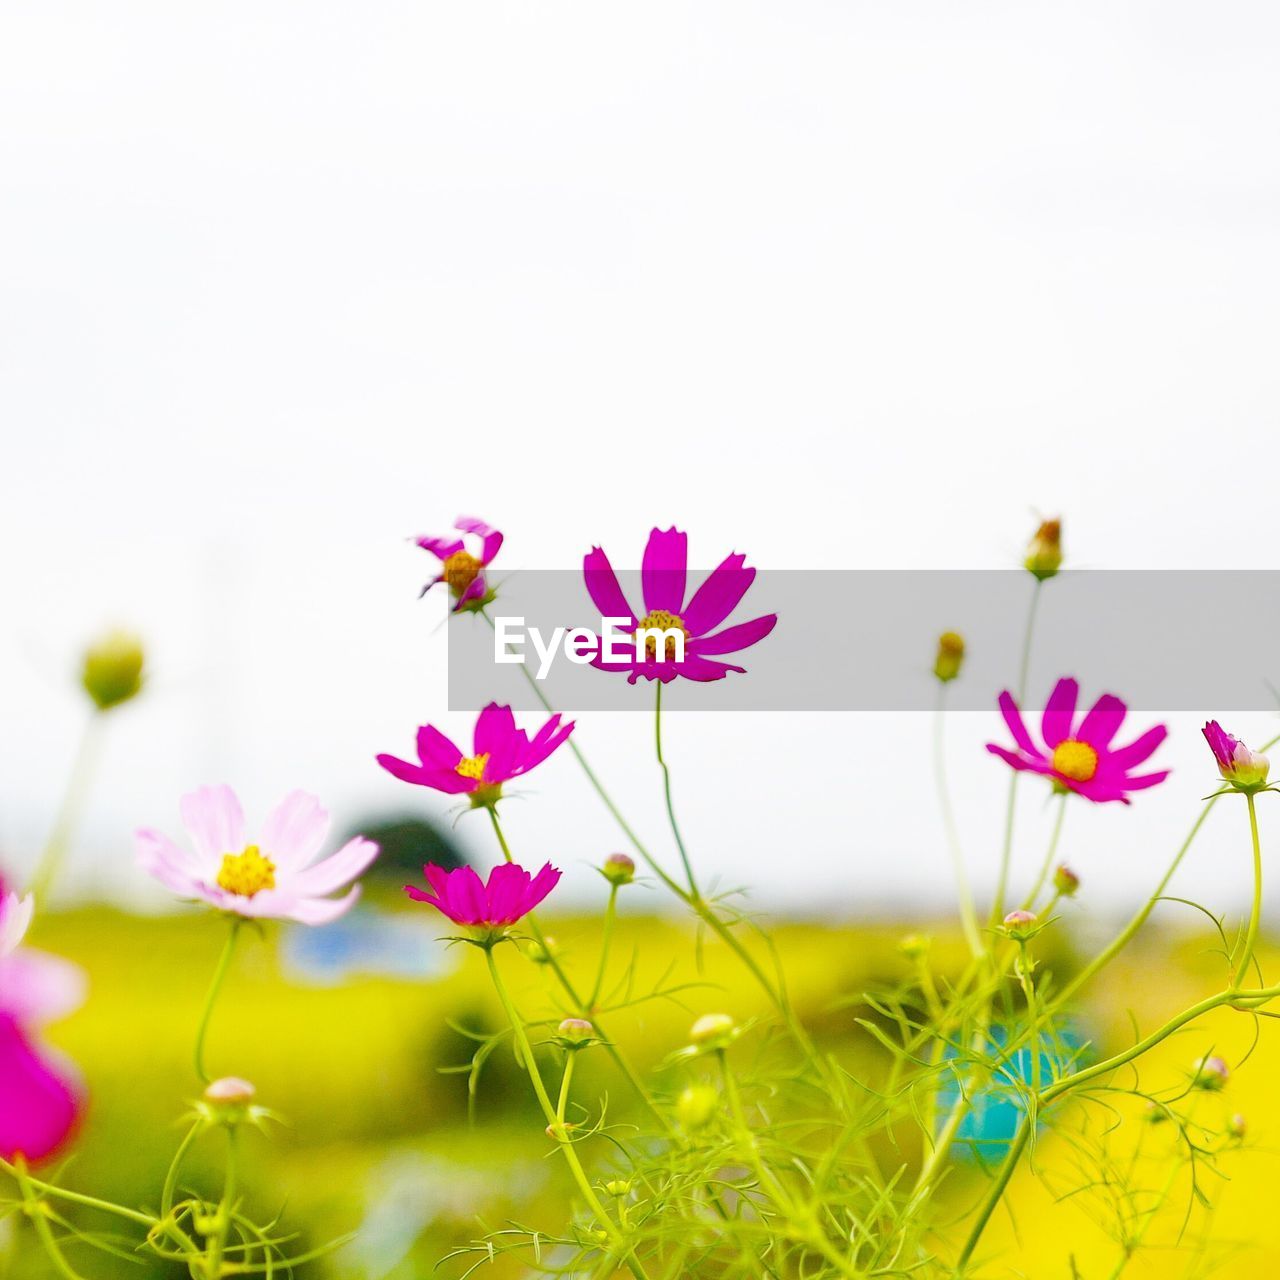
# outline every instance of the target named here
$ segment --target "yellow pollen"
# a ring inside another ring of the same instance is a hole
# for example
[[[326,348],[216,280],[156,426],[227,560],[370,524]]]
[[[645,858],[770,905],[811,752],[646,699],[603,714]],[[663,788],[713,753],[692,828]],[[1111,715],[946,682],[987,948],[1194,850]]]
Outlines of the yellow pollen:
[[[653,610],[637,623],[637,632],[646,630],[669,631],[678,631],[683,633],[686,651],[690,636],[681,618],[665,610]],[[665,659],[672,662],[677,656],[676,637],[668,634],[664,640]],[[644,638],[646,657],[651,660],[656,657],[657,637],[649,635]]]
[[[249,845],[240,854],[224,854],[216,885],[226,891],[243,897],[252,897],[260,891],[276,887],[275,864],[261,854],[258,845]]]
[[[479,559],[465,550],[459,550],[447,557],[442,564],[442,575],[451,591],[457,596],[461,596],[476,578],[483,566]]]
[[[1098,756],[1096,751],[1090,744],[1076,740],[1068,739],[1061,742],[1054,750],[1052,760],[1052,768],[1063,777],[1079,782],[1087,782],[1096,775],[1098,764]]]
[[[463,758],[455,767],[455,772],[462,777],[475,779],[479,782],[483,781],[485,769],[490,758],[490,753],[483,753],[473,757]]]

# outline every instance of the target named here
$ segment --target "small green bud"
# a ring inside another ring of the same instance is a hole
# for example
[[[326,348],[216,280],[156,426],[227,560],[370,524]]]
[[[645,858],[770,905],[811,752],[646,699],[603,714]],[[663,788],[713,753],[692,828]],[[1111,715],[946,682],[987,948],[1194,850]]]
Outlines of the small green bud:
[[[524,949],[525,956],[534,963],[547,966],[558,954],[558,946],[554,937],[545,934],[542,941],[532,940],[527,943]]]
[[[1230,1075],[1230,1071],[1225,1061],[1219,1055],[1204,1056],[1192,1065],[1191,1087],[1210,1092],[1219,1092],[1224,1089]]]
[[[736,1036],[737,1024],[729,1014],[705,1014],[697,1019],[690,1030],[690,1041],[697,1047],[711,1049],[726,1049]]]
[[[579,1018],[566,1018],[559,1025],[556,1039],[563,1047],[572,1050],[584,1047],[594,1042],[596,1038],[595,1028],[590,1021]]]
[[[613,853],[606,858],[601,869],[604,876],[612,885],[619,886],[631,883],[634,879],[636,869],[634,860],[625,853]]]
[[[923,960],[930,948],[931,940],[928,936],[918,934],[911,934],[904,937],[898,944],[898,951],[906,958],[913,961]]]
[[[943,633],[938,639],[938,650],[933,673],[939,681],[945,683],[955,679],[960,673],[965,653],[965,641],[957,632],[948,631]]]
[[[605,1189],[608,1194],[615,1197],[620,1198],[627,1196],[630,1192],[632,1188],[631,1181],[615,1179],[610,1181],[605,1184]]]
[[[85,654],[82,672],[82,685],[99,710],[104,711],[128,701],[141,691],[144,656],[141,640],[135,635],[126,631],[116,630],[103,635],[88,648]]]
[[[1008,913],[1003,919],[1003,929],[1007,936],[1018,941],[1025,941],[1035,936],[1041,927],[1037,915],[1030,911],[1019,909]]]
[[[1061,519],[1051,519],[1042,522],[1029,544],[1024,562],[1024,567],[1042,582],[1055,575],[1060,569],[1063,558],[1061,543]]]
[[[1247,1131],[1247,1122],[1244,1114],[1234,1113],[1227,1122],[1227,1135],[1235,1141],[1241,1141],[1245,1138]]]
[[[1056,893],[1061,897],[1074,897],[1080,887],[1080,880],[1077,874],[1065,864],[1060,864],[1055,870],[1053,876],[1053,885]]]
[[[714,1087],[708,1084],[701,1083],[686,1087],[678,1097],[676,1108],[677,1117],[680,1124],[687,1132],[694,1132],[706,1128],[719,1112],[721,1104],[720,1095]]]
[[[204,1111],[209,1120],[233,1128],[248,1119],[256,1093],[255,1086],[246,1080],[236,1077],[224,1077],[213,1081],[207,1086],[203,1094]]]

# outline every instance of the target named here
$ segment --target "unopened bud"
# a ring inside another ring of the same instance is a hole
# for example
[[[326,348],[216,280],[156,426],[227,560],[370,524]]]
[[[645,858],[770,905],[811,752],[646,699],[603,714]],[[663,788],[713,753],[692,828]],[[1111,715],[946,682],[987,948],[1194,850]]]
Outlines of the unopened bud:
[[[524,949],[526,957],[536,964],[545,965],[550,964],[558,954],[558,948],[555,938],[549,935],[545,935],[541,941],[533,940],[529,941]]]
[[[727,1047],[734,1037],[737,1027],[734,1019],[728,1014],[705,1014],[697,1019],[690,1030],[690,1039],[695,1046],[706,1048],[721,1049]]]
[[[211,1082],[204,1091],[203,1100],[210,1118],[228,1126],[233,1126],[243,1121],[247,1116],[256,1094],[255,1085],[239,1077],[224,1077]]]
[[[615,1179],[610,1181],[605,1184],[605,1189],[608,1194],[615,1197],[620,1198],[624,1197],[630,1193],[632,1186],[630,1182],[626,1180]]]
[[[1077,874],[1065,864],[1060,864],[1055,870],[1053,876],[1053,886],[1056,893],[1061,897],[1074,897],[1080,887],[1080,880]]]
[[[1230,1077],[1230,1071],[1226,1063],[1220,1056],[1205,1056],[1193,1064],[1191,1084],[1193,1088],[1214,1092],[1222,1091]]]
[[[1004,930],[1009,937],[1021,941],[1031,938],[1038,930],[1039,921],[1037,915],[1031,911],[1019,909],[1008,913],[1004,918],[1003,923]]]
[[[107,633],[90,646],[85,654],[82,675],[82,685],[99,710],[104,711],[128,701],[141,691],[144,654],[141,639],[129,632],[117,630]]]
[[[558,1026],[558,1036],[561,1042],[565,1047],[572,1048],[582,1047],[595,1038],[595,1028],[590,1021],[579,1018],[566,1018]]]
[[[1247,1131],[1247,1122],[1245,1116],[1239,1113],[1234,1113],[1227,1122],[1227,1132],[1230,1137],[1237,1141],[1243,1140]]]
[[[960,673],[965,653],[965,642],[958,633],[949,631],[943,633],[938,639],[938,650],[933,673],[939,681],[945,683],[955,679]]]
[[[906,958],[913,961],[923,959],[930,949],[930,940],[927,936],[919,934],[911,934],[902,938],[898,945],[899,952]]]
[[[678,1097],[676,1111],[679,1122],[685,1130],[692,1132],[705,1128],[714,1119],[720,1108],[720,1096],[716,1089],[707,1083],[687,1086]]]
[[[1055,575],[1061,567],[1063,558],[1061,546],[1061,519],[1051,519],[1042,522],[1029,544],[1024,562],[1024,567],[1039,580],[1043,581]]]
[[[607,857],[602,866],[602,872],[607,880],[613,885],[619,886],[630,883],[634,880],[636,868],[634,860],[625,853],[614,853]]]

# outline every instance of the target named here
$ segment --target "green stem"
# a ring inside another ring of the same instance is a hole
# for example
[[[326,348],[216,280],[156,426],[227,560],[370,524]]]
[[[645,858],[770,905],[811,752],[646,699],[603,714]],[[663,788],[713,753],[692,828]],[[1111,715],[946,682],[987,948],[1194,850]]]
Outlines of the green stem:
[[[197,1033],[194,1054],[194,1062],[197,1075],[202,1083],[208,1084],[211,1078],[205,1067],[205,1041],[216,1002],[231,962],[242,921],[239,916],[232,919],[229,935],[225,943],[206,997]]]
[[[1052,868],[1062,831],[1068,797],[1070,793],[1064,790],[1060,798],[1059,806],[1045,858],[1032,888],[1021,905],[1023,910],[1030,910],[1041,892]]]
[[[19,1171],[16,1176],[24,1198],[24,1208],[57,1273],[65,1280],[81,1280],[80,1276],[70,1265],[65,1257],[51,1228],[45,1205],[33,1194],[34,1188],[32,1182],[24,1173]]]
[[[1253,793],[1246,793],[1251,835],[1254,877],[1254,891],[1250,918],[1243,952],[1232,982],[1232,987],[1238,990],[1247,976],[1256,944],[1260,924],[1263,884],[1263,872],[1255,800]]]
[[[600,957],[596,976],[591,995],[588,1002],[589,1007],[594,1010],[600,995],[601,989],[605,978],[616,916],[616,907],[618,888],[616,884],[611,883],[602,930]]]
[[[961,922],[966,939],[974,958],[980,958],[985,954],[973,895],[967,872],[957,824],[947,781],[944,727],[947,684],[940,681],[934,720],[934,765],[939,804],[952,859],[957,886]]]
[[[218,1207],[213,1235],[209,1238],[206,1264],[208,1280],[221,1280],[224,1254],[229,1233],[237,1188],[238,1160],[238,1129],[234,1125],[228,1129],[228,1149],[223,1194]]]
[[[76,831],[79,826],[88,797],[101,742],[102,713],[95,711],[86,722],[80,736],[70,772],[67,786],[54,823],[31,881],[31,891],[40,907],[44,907],[56,882]]]
[[[695,899],[700,897],[690,859],[679,826],[673,805],[670,769],[664,760],[662,742],[662,697],[664,682],[659,679],[656,683],[655,714],[655,742],[657,759],[663,773],[665,803],[671,828],[685,871],[689,886],[689,892]]]
[[[980,1209],[978,1218],[973,1226],[957,1261],[956,1272],[962,1273],[977,1246],[994,1211],[1006,1190],[1029,1138],[1031,1126],[1028,1119],[1024,1117],[1021,1122],[1007,1154]]]

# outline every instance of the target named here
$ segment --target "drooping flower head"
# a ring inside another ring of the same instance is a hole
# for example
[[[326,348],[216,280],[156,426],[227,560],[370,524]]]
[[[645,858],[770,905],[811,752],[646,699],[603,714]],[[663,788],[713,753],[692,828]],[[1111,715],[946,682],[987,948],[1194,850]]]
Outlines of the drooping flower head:
[[[1168,734],[1164,724],[1152,727],[1126,746],[1115,748],[1112,744],[1127,714],[1126,704],[1116,696],[1104,693],[1077,725],[1076,716],[1078,685],[1074,678],[1059,679],[1045,707],[1041,724],[1043,748],[1035,743],[1010,692],[1000,694],[999,707],[1016,744],[1013,750],[991,742],[986,748],[1016,769],[1049,776],[1056,787],[1076,793],[1094,802],[1118,801],[1129,804],[1128,793],[1152,787],[1167,778],[1169,770],[1137,775],[1132,772],[1152,755]]]
[[[454,536],[422,536],[415,539],[417,545],[437,556],[442,563],[440,573],[423,588],[422,595],[441,582],[446,583],[454,600],[454,612],[481,608],[493,598],[483,571],[497,555],[503,542],[503,534],[478,518],[461,516],[455,521],[455,527],[460,533],[474,535],[479,541],[477,551],[469,551],[463,538]]]
[[[378,845],[357,836],[327,858],[315,861],[328,833],[331,819],[315,797],[299,790],[289,793],[268,816],[255,842],[247,841],[243,811],[235,792],[227,785],[201,788],[181,798],[180,813],[193,847],[185,850],[156,829],[140,829],[136,834],[137,861],[141,867],[182,898],[203,901],[220,910],[250,918],[285,918],[313,926],[328,923],[347,912],[359,896],[359,885],[351,883],[377,858]],[[347,893],[337,899],[327,896],[349,886]]]
[[[0,1137],[0,1157],[12,1162],[18,1155],[34,1165],[59,1152],[76,1130],[84,1105],[84,1093],[75,1072],[66,1062],[38,1042],[38,1028],[73,1011],[82,1002],[85,984],[82,971],[65,960],[20,946],[32,916],[32,900],[8,891],[0,879]]]
[[[1269,770],[1269,760],[1266,755],[1252,750],[1241,741],[1223,730],[1217,721],[1209,721],[1204,727],[1202,732],[1214,755],[1220,775],[1237,789],[1246,792],[1255,792],[1266,786]]]
[[[411,899],[433,906],[454,923],[472,930],[478,940],[493,941],[539,905],[558,883],[562,873],[548,863],[533,877],[517,863],[502,863],[490,872],[487,882],[483,882],[472,867],[463,867],[449,871],[435,864],[427,864],[423,870],[431,891],[407,884],[404,889]]]
[[[769,614],[716,631],[736,609],[754,580],[756,569],[745,567],[745,555],[729,554],[692,594],[686,597],[687,535],[673,527],[667,530],[653,529],[643,554],[641,580],[644,613],[633,612],[604,551],[596,546],[584,558],[584,578],[588,592],[603,618],[623,619],[617,630],[636,639],[624,660],[614,661],[598,652],[591,664],[603,670],[627,672],[630,684],[641,676],[666,683],[679,676],[700,682],[722,679],[730,672],[743,673],[746,668],[712,659],[745,649],[765,638],[776,626],[777,614]],[[683,637],[683,661],[678,661],[677,635]]]
[[[465,755],[459,747],[432,725],[423,725],[417,733],[418,764],[383,753],[377,757],[378,763],[395,777],[412,784],[426,786],[448,794],[468,794],[473,807],[492,806],[501,798],[503,784],[523,775],[544,761],[568,739],[574,728],[574,722],[562,723],[559,715],[552,716],[532,738],[516,726],[512,708],[490,703],[479,713],[474,730],[472,755]]]

